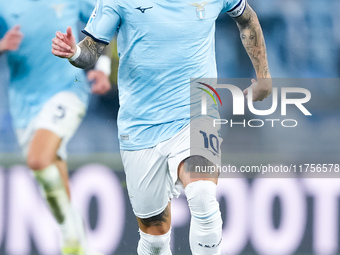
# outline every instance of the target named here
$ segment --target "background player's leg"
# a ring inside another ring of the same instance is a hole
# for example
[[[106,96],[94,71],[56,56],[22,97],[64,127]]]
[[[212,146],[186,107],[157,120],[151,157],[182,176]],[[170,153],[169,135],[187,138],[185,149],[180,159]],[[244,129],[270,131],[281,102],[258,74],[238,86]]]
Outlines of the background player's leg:
[[[85,237],[83,223],[81,218],[72,207],[70,201],[67,167],[66,162],[62,160],[56,155],[61,143],[61,138],[49,130],[39,129],[35,133],[29,148],[27,158],[27,164],[34,172],[34,174],[43,192],[50,209],[54,217],[59,224],[62,236],[64,249],[66,246],[65,254],[82,254],[81,248],[86,249],[88,247],[80,247],[80,242],[82,246],[85,246]]]
[[[191,173],[195,172],[195,166],[205,166],[214,165],[210,161],[201,156],[191,156],[180,163],[178,171],[179,177],[184,186],[191,214],[190,237],[190,245],[193,255],[221,255],[221,250],[220,246],[222,233],[222,220],[218,202],[216,198],[216,187],[218,174],[203,173],[198,176],[192,177]]]
[[[48,130],[44,129],[38,129],[35,133],[30,145],[27,156],[27,165],[34,171],[38,171],[44,169],[54,163],[58,169],[69,197],[70,197],[69,187],[68,182],[68,177],[67,166],[66,162],[62,160],[58,157],[57,152],[60,146],[61,142],[61,138],[52,132]]]
[[[170,203],[163,212],[158,215],[149,218],[143,219],[137,217],[138,224],[140,229],[140,240],[138,244],[138,248],[137,249],[138,255],[171,255],[170,244],[170,240],[171,232],[170,228],[171,224],[171,216]]]
[[[71,198],[70,190],[69,185],[69,179],[67,163],[58,157],[54,164],[56,165],[58,169],[64,184],[64,186],[68,195],[69,198]]]

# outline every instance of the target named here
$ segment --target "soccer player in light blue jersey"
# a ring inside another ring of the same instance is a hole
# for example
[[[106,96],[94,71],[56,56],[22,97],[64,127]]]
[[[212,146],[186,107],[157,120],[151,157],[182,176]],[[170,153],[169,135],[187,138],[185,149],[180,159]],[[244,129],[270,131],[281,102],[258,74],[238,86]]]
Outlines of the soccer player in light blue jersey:
[[[55,58],[50,50],[50,43],[55,34],[55,30],[65,30],[68,24],[75,29],[79,21],[87,21],[95,5],[95,1],[89,0],[61,0],[57,1],[27,0],[16,0],[10,1],[0,0],[0,53],[6,53],[10,72],[9,96],[10,110],[19,143],[25,152],[28,166],[34,171],[34,175],[41,186],[52,213],[59,224],[62,236],[63,254],[71,255],[88,255],[82,218],[76,213],[70,203],[68,177],[66,161],[66,145],[78,127],[85,114],[91,90],[90,85],[84,71],[73,67],[61,60]],[[110,89],[108,74],[98,70],[94,70],[88,73],[88,78],[95,81],[91,91],[96,93],[104,93]]]
[[[57,32],[52,45],[52,53],[62,58],[67,58],[75,67],[86,68],[94,64],[109,41],[118,31],[118,53],[120,58],[118,82],[120,106],[118,120],[120,146],[130,200],[140,228],[140,239],[137,250],[139,255],[171,255],[170,244],[170,199],[178,194],[176,183],[184,186],[191,214],[190,238],[190,247],[193,255],[213,255],[221,253],[222,220],[216,195],[217,173],[213,174],[194,176],[195,166],[212,166],[220,163],[220,144],[222,140],[219,135],[218,129],[204,123],[211,123],[211,118],[217,114],[213,107],[205,117],[191,114],[190,89],[190,78],[217,78],[214,43],[215,21],[221,12],[226,12],[235,20],[240,31],[242,42],[253,64],[259,81],[253,80],[251,86],[254,101],[263,100],[271,93],[271,85],[270,78],[263,34],[256,15],[245,0],[220,0],[204,1],[186,0],[182,1],[126,0],[98,0],[97,5],[83,32],[88,36],[83,41],[76,45],[71,29],[67,28],[67,34]],[[215,153],[208,150],[207,138],[214,138]]]

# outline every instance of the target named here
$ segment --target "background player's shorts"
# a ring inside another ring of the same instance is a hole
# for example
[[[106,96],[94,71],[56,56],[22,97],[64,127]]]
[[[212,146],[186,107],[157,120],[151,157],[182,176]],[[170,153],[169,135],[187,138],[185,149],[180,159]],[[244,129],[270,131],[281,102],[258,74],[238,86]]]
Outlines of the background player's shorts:
[[[194,155],[199,155],[206,158],[215,164],[221,165],[220,153],[212,153],[206,146],[205,138],[202,132],[210,136],[217,137],[219,147],[223,139],[219,136],[218,127],[213,127],[211,119],[205,118],[200,118],[193,121],[170,139],[160,143],[154,147],[146,149],[133,151],[121,150],[121,154],[125,172],[128,191],[133,210],[136,216],[140,218],[148,218],[160,214],[167,206],[171,198],[179,196],[181,187],[178,177],[178,165],[185,159]],[[190,143],[190,139],[196,142]]]
[[[45,103],[38,115],[32,120],[26,129],[17,129],[16,132],[19,144],[22,148],[26,157],[30,143],[36,131],[40,129],[45,129],[54,133],[62,139],[60,147],[58,151],[58,156],[65,160],[67,159],[66,147],[67,143],[74,134],[81,122],[86,112],[86,105],[79,99],[77,95],[71,92],[60,92],[55,95]]]

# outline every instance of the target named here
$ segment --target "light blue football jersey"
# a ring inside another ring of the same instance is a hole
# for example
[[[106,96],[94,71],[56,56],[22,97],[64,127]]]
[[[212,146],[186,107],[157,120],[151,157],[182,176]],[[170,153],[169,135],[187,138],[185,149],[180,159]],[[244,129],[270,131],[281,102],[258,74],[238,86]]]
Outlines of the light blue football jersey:
[[[246,0],[213,0],[209,1],[193,0],[98,0],[97,5],[83,32],[96,40],[108,44],[118,30],[118,52],[120,59],[118,79],[120,106],[118,117],[118,127],[121,150],[137,150],[151,147],[174,136],[177,132],[189,123],[191,117],[190,112],[190,78],[217,77],[216,68],[214,39],[215,31],[215,20],[221,12],[227,12],[234,17],[240,16],[245,8]]]
[[[7,52],[7,57],[10,70],[9,98],[10,110],[15,128],[19,129],[25,128],[41,109],[45,102],[55,94],[61,91],[71,91],[77,94],[82,101],[87,105],[89,98],[90,88],[83,70],[73,67],[64,59],[57,58],[51,52],[51,48],[52,40],[55,36],[55,32],[59,30],[65,33],[67,26],[71,26],[76,37],[78,21],[87,22],[96,4],[96,0],[0,0],[0,38],[2,38],[5,32],[16,25],[20,25],[20,29],[24,36],[23,40],[20,47],[17,51],[11,51]]]

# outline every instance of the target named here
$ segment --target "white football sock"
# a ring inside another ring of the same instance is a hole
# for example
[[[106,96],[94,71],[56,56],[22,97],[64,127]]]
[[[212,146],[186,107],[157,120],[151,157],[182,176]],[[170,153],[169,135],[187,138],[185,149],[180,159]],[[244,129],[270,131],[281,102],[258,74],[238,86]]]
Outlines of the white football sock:
[[[140,234],[140,238],[137,249],[138,255],[170,255],[172,254],[170,248],[170,242],[171,230],[169,230],[166,234],[162,235],[154,236],[156,235],[150,235],[145,233],[140,230],[139,229]]]
[[[53,164],[40,171],[34,171],[34,175],[40,186],[44,194],[45,198],[54,217],[59,224],[62,236],[63,242],[64,243],[70,240],[74,241],[78,241],[83,233],[78,233],[81,231],[80,228],[84,229],[83,228],[80,216],[76,213],[71,204],[65,187],[59,171],[56,165]]]
[[[205,181],[201,180],[188,184],[185,189],[185,194],[186,194],[191,214],[190,237],[190,247],[193,255],[220,255],[221,253],[222,220],[218,202],[216,199],[216,184],[211,181]]]

